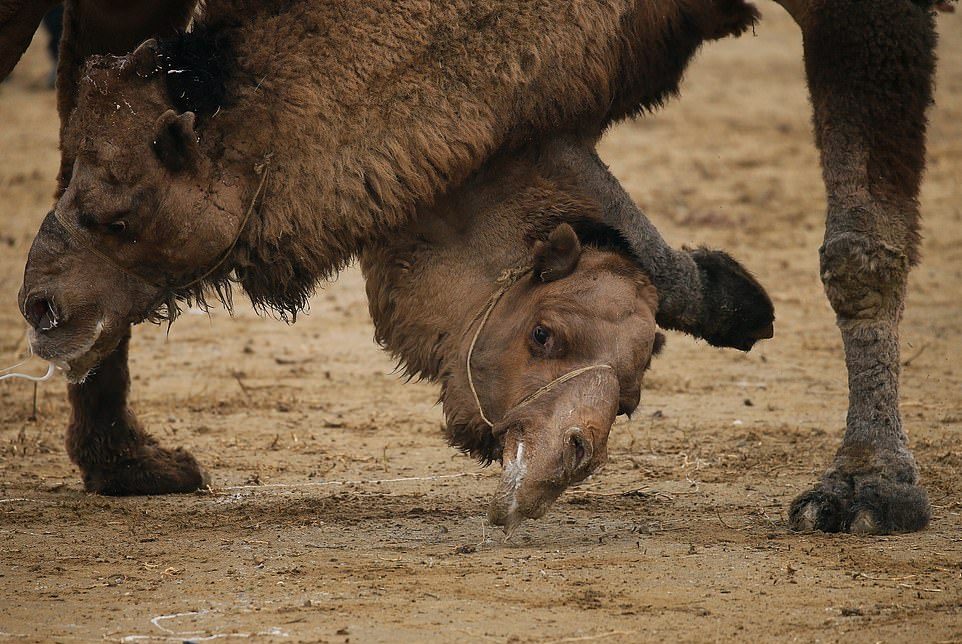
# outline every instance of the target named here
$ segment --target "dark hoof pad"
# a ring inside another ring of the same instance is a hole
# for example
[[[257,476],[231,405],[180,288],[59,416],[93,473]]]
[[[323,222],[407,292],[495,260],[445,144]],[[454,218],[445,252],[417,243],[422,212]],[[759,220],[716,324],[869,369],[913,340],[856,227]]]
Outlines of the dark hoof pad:
[[[171,450],[152,445],[144,445],[138,449],[133,457],[120,460],[112,469],[83,473],[86,491],[110,496],[153,495],[194,492],[209,485],[209,477],[189,452],[179,448]]]
[[[876,476],[851,484],[828,481],[802,494],[793,501],[789,514],[789,523],[792,530],[799,531],[848,532],[858,534],[884,534],[914,532],[922,529],[929,523],[931,512],[926,492],[922,487]]]

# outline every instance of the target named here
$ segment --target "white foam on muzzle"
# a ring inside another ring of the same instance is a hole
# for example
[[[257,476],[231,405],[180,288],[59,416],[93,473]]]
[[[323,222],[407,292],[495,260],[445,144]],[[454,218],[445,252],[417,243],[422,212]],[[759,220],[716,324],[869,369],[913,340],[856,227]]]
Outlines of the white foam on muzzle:
[[[505,476],[506,480],[513,490],[517,490],[526,475],[527,469],[524,459],[524,443],[519,441],[517,449],[516,457],[505,469]]]

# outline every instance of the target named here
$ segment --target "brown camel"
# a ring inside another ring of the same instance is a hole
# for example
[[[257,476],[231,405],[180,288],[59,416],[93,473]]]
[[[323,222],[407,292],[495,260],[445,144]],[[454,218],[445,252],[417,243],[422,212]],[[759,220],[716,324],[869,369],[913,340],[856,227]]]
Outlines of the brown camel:
[[[257,304],[293,314],[320,279],[370,242],[410,221],[416,209],[463,182],[493,154],[567,130],[593,136],[614,120],[659,104],[675,91],[683,67],[701,41],[745,30],[755,10],[738,0],[689,0],[513,3],[481,0],[428,7],[416,1],[323,7],[294,2],[275,12],[272,3],[210,1],[191,35],[147,46],[127,59],[92,59],[78,84],[70,85],[80,58],[112,48],[84,42],[64,59],[61,75],[65,115],[77,97],[64,136],[60,203],[42,227],[27,267],[21,303],[39,353],[64,363],[76,379],[98,362],[116,374],[112,383],[72,385],[75,421],[106,461],[141,453],[145,439],[125,405],[126,324],[175,311],[177,297],[198,297],[204,284],[224,289],[233,274]],[[917,259],[918,188],[924,163],[925,111],[931,99],[935,36],[930,2],[903,0],[782,0],[803,31],[807,72],[829,201],[826,237],[821,253],[826,290],[842,330],[850,379],[850,411],[842,448],[820,484],[792,503],[793,528],[874,532],[916,530],[928,523],[929,508],[898,412],[898,330],[908,269]],[[746,349],[767,331],[758,310],[737,307],[750,282],[730,265],[670,250],[636,211],[620,202],[604,211],[605,221],[625,234],[659,293],[658,323]],[[72,293],[67,275],[93,271],[112,276],[102,292]],[[80,1],[68,3],[66,39],[83,40],[73,27],[97,14]],[[25,4],[9,0],[0,5],[5,24],[22,25]],[[192,486],[200,480],[187,455],[151,449],[183,465]],[[609,177],[594,185],[618,192]],[[153,32],[130,33],[132,42]]]

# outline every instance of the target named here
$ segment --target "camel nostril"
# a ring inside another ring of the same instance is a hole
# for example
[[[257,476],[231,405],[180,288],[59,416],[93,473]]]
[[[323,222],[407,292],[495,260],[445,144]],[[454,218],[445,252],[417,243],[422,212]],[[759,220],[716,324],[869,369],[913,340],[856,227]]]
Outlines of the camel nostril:
[[[590,458],[590,447],[582,429],[578,428],[571,428],[566,433],[565,458],[567,471],[571,475],[581,470]]]
[[[575,462],[580,463],[584,460],[585,450],[584,442],[583,438],[578,435],[573,435],[571,438],[571,442],[573,447],[575,451]]]
[[[32,296],[25,302],[23,314],[26,319],[34,329],[40,332],[48,331],[56,327],[60,321],[52,301],[40,296]]]

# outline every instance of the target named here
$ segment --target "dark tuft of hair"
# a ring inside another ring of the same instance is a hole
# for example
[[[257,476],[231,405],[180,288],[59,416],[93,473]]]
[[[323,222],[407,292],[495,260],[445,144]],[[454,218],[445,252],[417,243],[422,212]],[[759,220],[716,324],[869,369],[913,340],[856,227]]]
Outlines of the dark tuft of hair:
[[[529,245],[540,239],[545,239],[560,223],[567,223],[573,228],[582,246],[619,253],[629,259],[636,265],[641,265],[640,260],[629,242],[622,233],[604,222],[585,216],[576,216],[564,215],[559,217],[549,216],[542,219],[536,228],[528,233],[527,238]]]
[[[619,253],[631,260],[634,264],[640,266],[641,262],[630,243],[620,231],[603,222],[588,218],[577,218],[566,221],[575,231],[582,245]]]
[[[159,60],[170,100],[178,112],[194,112],[201,121],[210,117],[220,108],[228,105],[227,82],[233,70],[234,51],[223,30],[200,25],[194,31],[180,33],[159,43]]]

